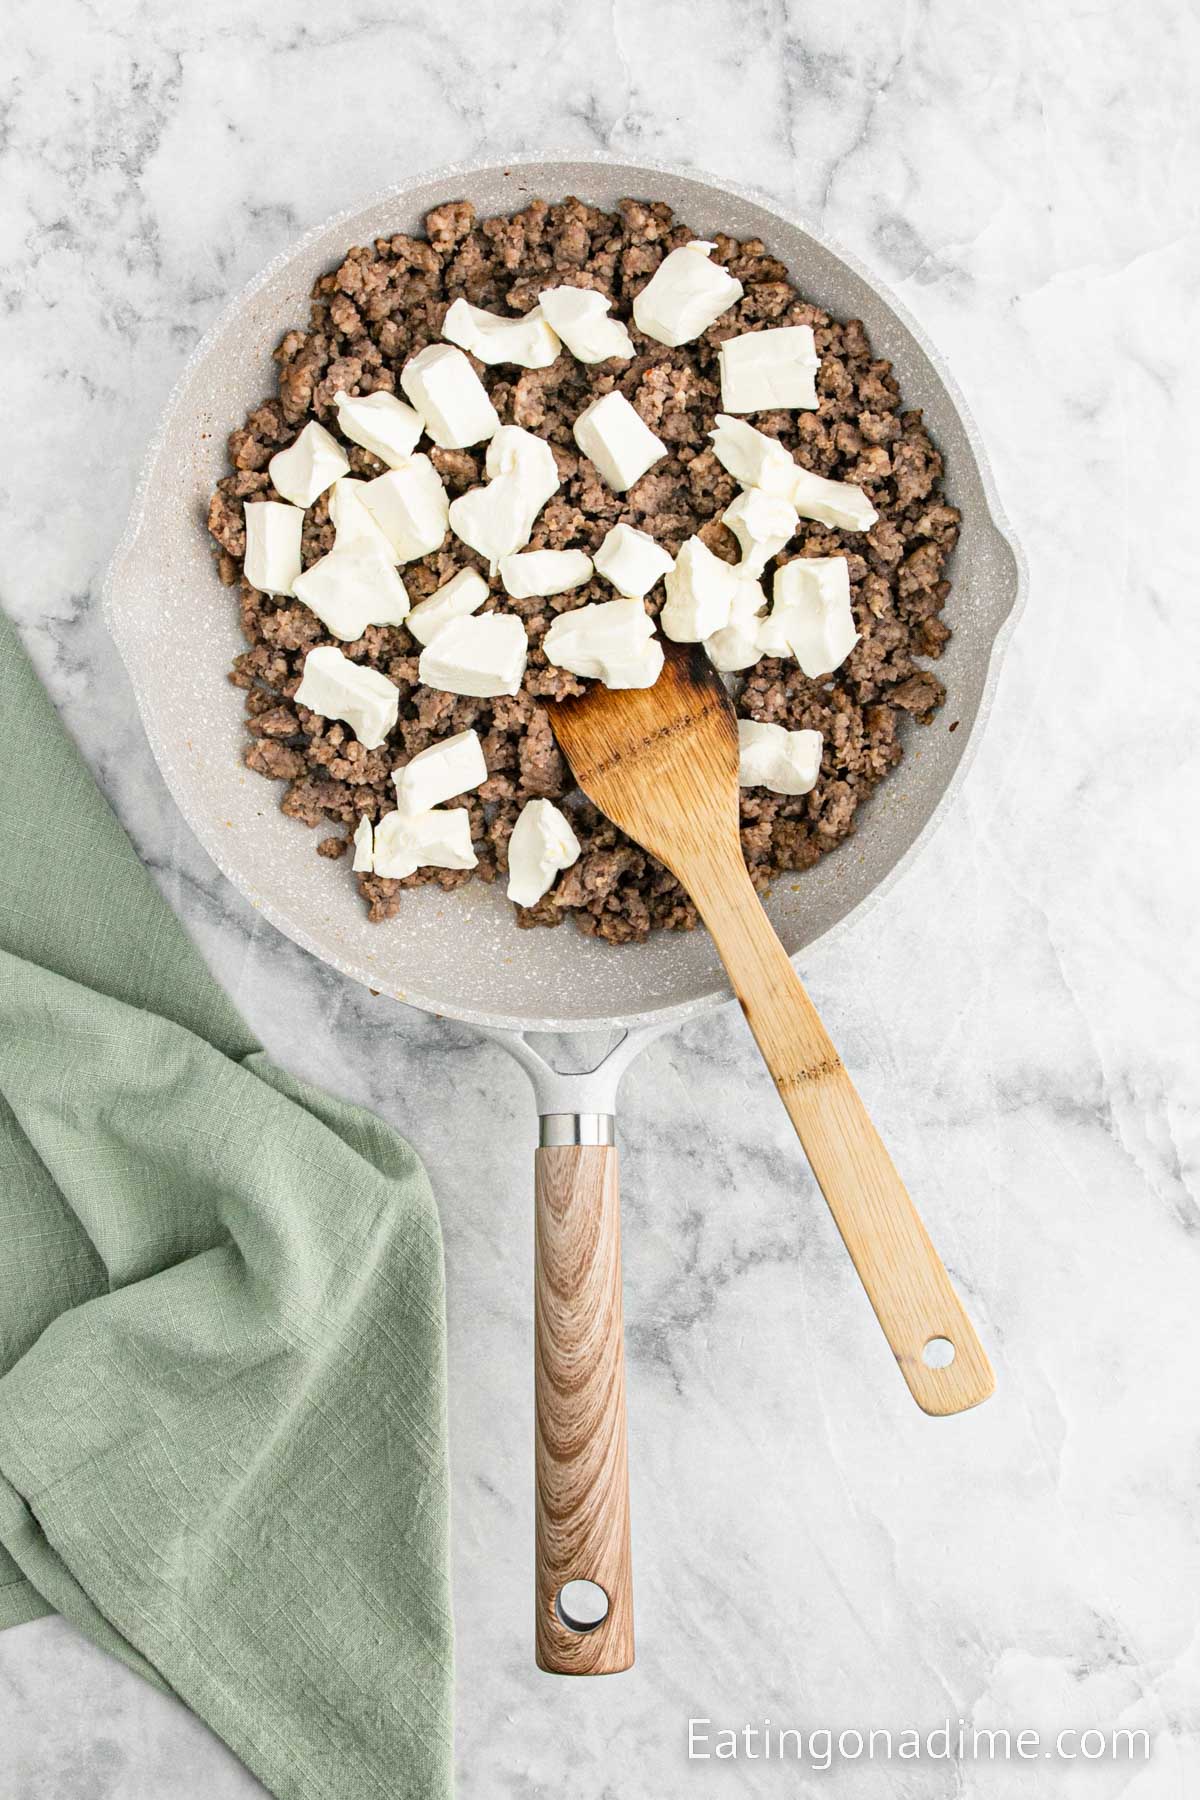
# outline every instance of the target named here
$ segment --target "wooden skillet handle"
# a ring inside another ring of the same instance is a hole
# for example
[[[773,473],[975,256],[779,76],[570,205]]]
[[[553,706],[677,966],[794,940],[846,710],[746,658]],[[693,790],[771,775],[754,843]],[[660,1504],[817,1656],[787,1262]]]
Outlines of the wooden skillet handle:
[[[703,874],[690,870],[688,885],[717,947],[733,987],[879,1321],[914,1399],[927,1414],[946,1415],[972,1408],[994,1392],[994,1376],[979,1340],[897,1171],[756,894],[739,850],[713,860]],[[925,1361],[944,1351],[952,1345],[952,1360],[939,1367]]]
[[[545,1145],[536,1152],[535,1212],[536,1591],[536,1659],[540,1668],[556,1674],[597,1675],[627,1670],[634,1660],[617,1150],[610,1144]],[[560,1595],[567,1583],[591,1581],[604,1591],[609,1607],[601,1623],[592,1625]]]

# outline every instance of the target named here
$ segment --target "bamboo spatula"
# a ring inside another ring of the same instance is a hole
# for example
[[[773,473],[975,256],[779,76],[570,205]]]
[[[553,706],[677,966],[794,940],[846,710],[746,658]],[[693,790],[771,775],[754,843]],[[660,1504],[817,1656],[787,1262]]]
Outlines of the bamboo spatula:
[[[766,915],[747,872],[739,837],[738,741],[735,711],[724,685],[701,648],[667,643],[664,671],[651,689],[607,689],[601,685],[549,709],[554,731],[581,789],[613,822],[667,866],[690,894],[708,930],[908,1387],[920,1407],[930,1414],[950,1415],[977,1405],[992,1393],[995,1380],[982,1347],[926,1231],[807,993]]]

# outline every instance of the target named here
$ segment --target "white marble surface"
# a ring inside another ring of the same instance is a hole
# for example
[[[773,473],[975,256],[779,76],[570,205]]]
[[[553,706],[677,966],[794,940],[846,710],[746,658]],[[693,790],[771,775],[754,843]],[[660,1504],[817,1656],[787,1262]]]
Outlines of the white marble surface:
[[[1146,0],[1136,21],[1112,0],[1018,0],[994,10],[932,3],[571,5],[245,5],[16,0],[5,15],[10,86],[0,140],[6,483],[0,506],[0,588],[63,712],[167,894],[276,1058],[375,1107],[410,1135],[427,1161],[443,1210],[449,1261],[461,1785],[466,1800],[713,1794],[1184,1800],[1200,1785],[1200,1306],[1194,929],[1197,613],[1191,544],[1178,532],[1195,408],[1197,15],[1183,0]],[[646,154],[755,184],[813,217],[880,269],[945,351],[977,415],[1033,581],[985,741],[955,812],[883,910],[804,970],[992,1350],[1000,1390],[978,1413],[933,1423],[910,1404],[738,1018],[722,1011],[651,1048],[625,1089],[626,1267],[640,1647],[636,1672],[602,1683],[554,1683],[530,1661],[530,1106],[523,1078],[493,1044],[354,990],[256,922],[190,840],[159,783],[97,609],[98,581],[120,530],[142,449],[185,353],[230,292],[311,221],[386,182],[445,160],[555,146]],[[239,1800],[261,1790],[199,1724],[51,1620],[0,1637],[1,1800]],[[1016,1727],[1145,1725],[1157,1745],[1149,1767],[1043,1761],[994,1769],[928,1760],[817,1773],[772,1762],[687,1762],[691,1716],[797,1725],[932,1727],[948,1716]]]

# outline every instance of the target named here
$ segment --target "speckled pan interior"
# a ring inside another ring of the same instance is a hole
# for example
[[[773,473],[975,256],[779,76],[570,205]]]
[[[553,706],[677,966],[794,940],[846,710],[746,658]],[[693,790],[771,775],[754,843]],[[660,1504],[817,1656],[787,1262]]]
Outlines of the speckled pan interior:
[[[800,953],[882,894],[946,803],[984,717],[999,658],[1022,593],[1021,559],[1002,520],[974,428],[936,354],[893,300],[847,256],[752,195],[663,168],[596,159],[450,167],[388,191],[320,226],[267,268],[221,317],[188,361],[147,458],[129,526],[108,578],[105,610],[130,674],[155,757],[190,826],[225,874],[280,930],[345,973],[405,1002],[481,1024],[551,1030],[680,1018],[721,1000],[729,990],[707,934],[656,933],[645,945],[615,947],[583,937],[572,927],[521,931],[502,892],[477,882],[449,895],[432,886],[407,894],[399,918],[370,926],[346,868],[315,856],[315,833],[278,811],[279,788],[243,768],[242,695],[225,681],[230,660],[242,646],[232,594],[217,582],[204,520],[209,493],[226,466],[225,435],[275,385],[271,351],[287,328],[305,323],[313,279],[339,261],[346,246],[399,230],[418,231],[425,211],[444,199],[466,197],[484,214],[511,212],[536,193],[554,201],[570,193],[606,208],[625,195],[666,200],[698,232],[762,237],[805,295],[837,315],[863,318],[877,353],[894,362],[906,404],[921,406],[946,460],[948,497],[963,511],[963,532],[949,568],[954,587],[946,614],[955,634],[938,669],[948,688],[947,704],[930,727],[907,726],[907,758],[859,812],[857,834],[810,872],[777,882],[768,910],[790,954]]]

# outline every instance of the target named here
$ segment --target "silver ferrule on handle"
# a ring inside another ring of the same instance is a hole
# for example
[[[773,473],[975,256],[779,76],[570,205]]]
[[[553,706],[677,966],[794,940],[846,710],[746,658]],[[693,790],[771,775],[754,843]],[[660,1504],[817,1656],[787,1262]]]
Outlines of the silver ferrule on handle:
[[[553,1112],[540,1115],[540,1147],[583,1145],[612,1146],[615,1142],[615,1119],[611,1113],[591,1112]]]

